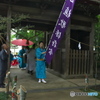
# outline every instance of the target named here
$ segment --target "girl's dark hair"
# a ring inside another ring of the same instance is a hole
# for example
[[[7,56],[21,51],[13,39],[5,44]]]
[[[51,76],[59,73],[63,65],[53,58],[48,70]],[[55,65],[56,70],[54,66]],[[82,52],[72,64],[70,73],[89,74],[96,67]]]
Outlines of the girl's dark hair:
[[[24,47],[27,49],[29,49],[29,46]]]
[[[39,44],[41,43],[45,44],[44,43],[43,41],[40,41]]]

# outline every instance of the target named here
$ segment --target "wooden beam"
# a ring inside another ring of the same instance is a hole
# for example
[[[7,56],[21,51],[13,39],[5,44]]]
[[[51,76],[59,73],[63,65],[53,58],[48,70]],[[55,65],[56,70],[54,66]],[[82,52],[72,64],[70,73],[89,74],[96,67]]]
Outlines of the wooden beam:
[[[19,6],[17,5],[18,6],[14,5],[12,7],[13,11],[17,11],[25,13],[34,14],[36,14],[37,16],[37,14],[41,16],[43,14],[52,15],[56,15],[60,13],[59,11],[55,11],[54,9],[54,11],[50,10],[46,9],[48,10],[42,10],[42,13],[40,8],[28,7]]]
[[[50,21],[52,21],[56,22],[57,19],[59,15],[60,11],[61,10],[52,10],[48,9],[40,11],[42,10],[39,8],[35,8],[34,6],[32,7],[28,7],[20,5],[22,6],[14,5],[12,5],[12,11],[13,15],[15,13],[20,13],[29,14],[30,18],[37,19],[41,19],[42,21],[42,19]],[[73,12],[72,19],[76,19],[85,21],[89,21],[89,22],[93,19],[85,17],[77,15],[73,15],[75,14]],[[1,3],[0,4],[1,11],[2,9],[6,11],[7,9],[7,4]],[[79,9],[81,8],[78,8],[75,10]]]
[[[31,14],[35,14],[33,13],[41,15],[41,9],[40,8],[30,7],[23,6],[17,5],[12,5],[12,11],[15,11],[24,12],[22,13],[26,12]],[[44,10],[46,14],[52,15],[50,14],[55,15],[60,13],[58,9],[58,11],[56,10],[50,10],[46,9],[48,10]],[[3,8],[5,7],[6,9],[8,4],[2,3],[0,3],[0,7],[4,7]]]
[[[22,14],[23,12],[24,14],[29,15],[30,19],[39,19],[39,20],[53,21],[53,22],[56,22],[57,18],[58,18],[60,11],[51,11],[51,10],[46,10],[43,13],[41,13],[41,9],[38,8],[32,8],[32,7],[22,7],[22,6],[16,6],[16,5],[12,5],[12,15],[17,13]],[[5,13],[7,9],[5,9],[5,8],[7,8],[7,4],[2,4],[2,3],[0,3],[1,11],[4,8],[5,11]],[[2,8],[3,7],[3,8]],[[5,7],[5,8],[4,8]]]
[[[84,21],[90,22],[94,20],[92,18],[80,15],[73,14],[71,18],[72,19]]]
[[[78,30],[89,31],[90,33],[91,29],[90,27],[89,27],[76,25],[71,25],[71,29],[76,30]]]
[[[96,3],[100,4],[100,0],[91,0],[89,1],[98,2]]]
[[[29,17],[33,19],[41,20],[48,21],[56,22],[58,18],[58,16],[50,16],[42,15],[44,16],[34,15],[30,15]]]
[[[49,25],[53,25],[53,26],[57,23],[48,21],[43,20],[31,19],[28,20],[28,19],[24,20],[21,22],[31,23],[44,24]]]
[[[59,6],[61,7],[65,0],[41,0],[43,1],[39,0],[21,0],[19,1],[26,2],[36,4],[47,4],[55,6]],[[56,2],[56,5],[55,4]]]
[[[98,3],[99,0],[77,0],[77,3],[83,3],[88,4],[99,5],[99,1]]]
[[[28,23],[21,23],[20,26],[27,26],[25,25],[35,26],[33,28],[29,28],[31,29],[44,31],[53,31],[54,27],[50,25],[41,24],[33,23],[32,24]],[[19,24],[19,23],[15,24],[13,26],[14,29],[17,25],[18,28]]]

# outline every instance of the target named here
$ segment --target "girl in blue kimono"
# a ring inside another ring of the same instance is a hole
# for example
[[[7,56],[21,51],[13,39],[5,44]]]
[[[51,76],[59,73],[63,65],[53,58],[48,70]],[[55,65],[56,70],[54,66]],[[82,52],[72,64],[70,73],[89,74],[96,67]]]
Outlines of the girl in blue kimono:
[[[46,50],[44,48],[44,44],[41,40],[41,42],[39,42],[39,48],[36,49],[36,78],[40,79],[38,81],[38,83],[44,82],[42,83],[46,83],[46,81],[44,80],[46,77],[46,69],[45,58]]]
[[[23,55],[25,52],[25,50],[23,46],[22,47],[21,51],[20,49],[18,56],[19,54],[20,59],[19,63],[20,61],[20,68],[22,69],[26,69],[26,65],[23,61]]]

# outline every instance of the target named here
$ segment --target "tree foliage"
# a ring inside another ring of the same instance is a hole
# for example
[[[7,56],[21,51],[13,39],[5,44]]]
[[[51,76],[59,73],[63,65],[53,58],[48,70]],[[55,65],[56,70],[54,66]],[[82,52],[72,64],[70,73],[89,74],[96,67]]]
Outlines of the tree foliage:
[[[6,31],[7,27],[7,21],[11,20],[11,24],[14,25],[12,24],[18,23],[25,19],[29,18],[29,16],[28,15],[20,14],[17,14],[13,15],[13,17],[9,19],[10,18],[4,17],[0,15],[0,31]]]
[[[5,17],[0,15],[0,33],[1,31],[0,36],[0,41],[2,44],[4,40],[5,41],[7,40],[3,37],[4,36],[8,35],[6,34],[7,32],[7,23],[10,19],[12,27],[15,23],[20,23],[18,24],[19,26],[17,27],[21,27],[20,22],[25,19],[29,18],[29,16],[28,15],[20,14],[16,14],[14,15],[10,18]],[[1,35],[3,34],[3,36]],[[27,27],[28,27],[28,26],[27,25]]]
[[[16,39],[25,39],[30,40],[37,44],[39,40],[40,41],[43,41],[44,39],[44,32],[43,31],[35,30],[30,30],[26,28],[22,28],[20,29],[13,29],[12,31],[16,33],[17,34],[15,34],[11,37],[16,37]]]
[[[97,56],[96,57],[98,62],[100,62],[100,15],[98,15],[97,18],[98,20],[95,25],[95,29],[94,42],[96,48]]]
[[[1,32],[5,32],[6,34],[7,25],[7,21],[11,20],[11,22],[12,26],[17,23],[19,23],[17,27],[13,27],[15,28],[11,30],[17,34],[15,34],[11,35],[11,40],[15,39],[13,38],[20,39],[25,39],[30,40],[36,43],[39,41],[43,41],[44,37],[44,32],[42,31],[35,30],[37,31],[33,30],[31,30],[29,29],[35,27],[33,26],[26,26],[22,27],[20,24],[21,21],[26,19],[29,18],[29,15],[20,14],[16,14],[12,16],[11,19],[10,19],[6,17],[0,16],[0,30]],[[1,33],[0,36],[1,37]],[[3,40],[1,38],[0,39]]]

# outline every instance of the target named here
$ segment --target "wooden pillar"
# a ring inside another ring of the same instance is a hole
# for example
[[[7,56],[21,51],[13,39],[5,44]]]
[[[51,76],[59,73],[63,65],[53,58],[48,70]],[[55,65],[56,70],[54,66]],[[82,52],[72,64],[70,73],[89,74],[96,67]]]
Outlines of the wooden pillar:
[[[46,46],[46,31],[44,31],[44,38],[45,48]]]
[[[46,32],[46,45],[45,45],[47,48],[48,44],[48,32]]]
[[[70,49],[70,32],[71,28],[70,30],[71,23],[70,21],[66,31],[66,35],[64,36],[66,36],[65,43],[65,56],[66,54],[65,59],[65,65],[64,72],[65,70],[64,74],[64,78],[68,77],[69,69],[69,55],[70,51],[69,53]]]
[[[52,32],[48,32],[47,35],[47,45],[48,47],[52,34]]]
[[[95,26],[93,21],[91,28],[90,37],[90,49],[89,47],[90,53],[90,74],[93,75],[93,50],[94,40],[94,36]],[[87,74],[88,74],[88,73],[87,72]]]
[[[7,17],[7,43],[9,47],[8,52],[10,56],[10,40],[11,28],[11,6],[9,4],[8,8]],[[10,57],[9,55],[8,62],[8,72],[10,69]]]

